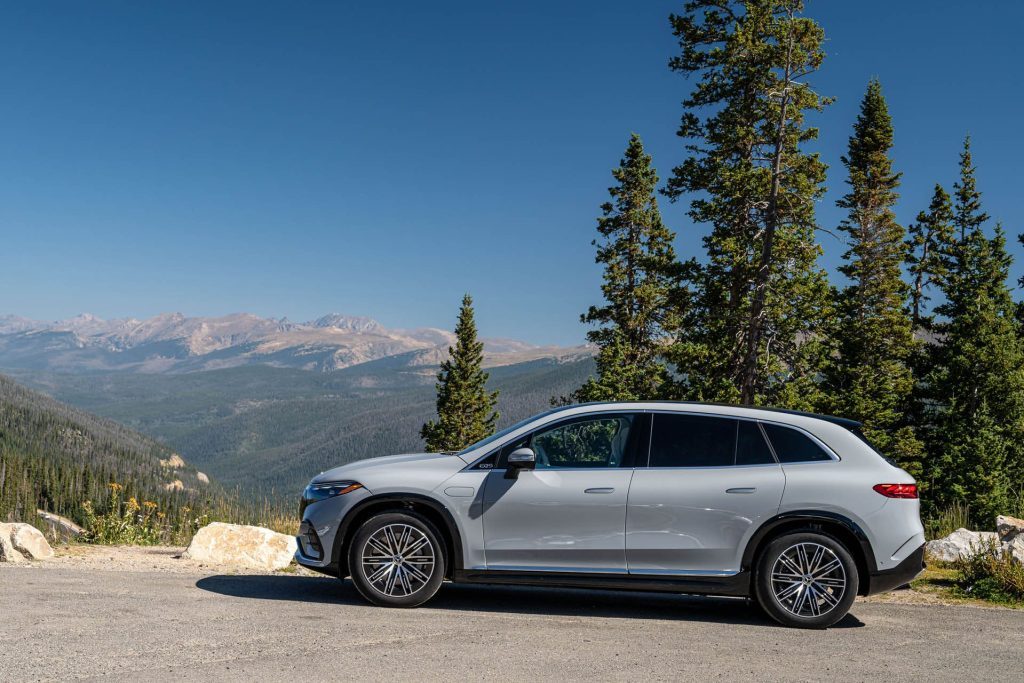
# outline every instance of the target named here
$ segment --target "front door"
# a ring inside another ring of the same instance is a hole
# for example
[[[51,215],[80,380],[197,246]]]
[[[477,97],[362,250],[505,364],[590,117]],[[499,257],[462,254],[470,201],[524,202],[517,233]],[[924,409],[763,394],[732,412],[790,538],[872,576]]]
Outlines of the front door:
[[[490,570],[626,573],[625,528],[627,494],[634,470],[635,442],[640,440],[642,416],[632,414],[614,413],[571,418],[543,428],[505,447],[495,469],[488,474],[484,487],[482,514],[486,565]],[[503,459],[514,449],[523,446],[531,447],[536,455],[536,469],[521,471],[516,479],[506,479]]]
[[[729,575],[739,571],[743,549],[755,530],[778,511],[785,486],[785,476],[765,441],[759,425],[756,421],[692,414],[655,413],[653,417],[649,467],[637,469],[631,484],[627,516],[627,554],[629,573],[635,574],[670,575]]]

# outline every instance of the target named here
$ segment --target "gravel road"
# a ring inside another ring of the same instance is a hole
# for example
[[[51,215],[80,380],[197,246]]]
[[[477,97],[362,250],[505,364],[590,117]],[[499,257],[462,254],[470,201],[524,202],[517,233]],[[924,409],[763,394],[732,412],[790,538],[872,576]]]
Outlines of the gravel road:
[[[258,681],[291,679],[428,680],[809,680],[1019,680],[1024,654],[1024,611],[957,606],[858,601],[849,617],[827,632],[807,632],[776,627],[738,600],[566,590],[447,585],[427,608],[391,611],[366,605],[349,583],[316,576],[288,574],[235,574],[209,567],[180,565],[166,553],[154,559],[133,554],[134,560],[65,558],[41,567],[0,566],[0,681],[83,678]]]

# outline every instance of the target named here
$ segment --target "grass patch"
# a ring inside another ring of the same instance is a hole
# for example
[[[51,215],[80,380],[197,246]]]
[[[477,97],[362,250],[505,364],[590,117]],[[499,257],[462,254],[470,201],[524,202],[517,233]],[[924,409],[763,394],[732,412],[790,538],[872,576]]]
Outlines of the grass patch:
[[[972,575],[965,575],[956,564],[935,563],[930,561],[927,568],[911,584],[911,588],[916,592],[933,597],[944,603],[981,606],[997,605],[1011,608],[1024,609],[1024,601],[991,589],[991,585],[983,579],[979,580]]]
[[[926,535],[928,540],[943,538],[960,528],[971,528],[970,511],[967,505],[960,502],[956,502],[951,505],[935,512],[924,520]]]

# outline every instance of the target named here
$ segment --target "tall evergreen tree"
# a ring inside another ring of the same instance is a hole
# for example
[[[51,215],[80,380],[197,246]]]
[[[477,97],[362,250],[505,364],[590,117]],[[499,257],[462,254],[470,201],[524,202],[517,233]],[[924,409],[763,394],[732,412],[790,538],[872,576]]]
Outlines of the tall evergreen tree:
[[[711,232],[704,240],[707,262],[692,268],[693,306],[672,356],[682,380],[681,393],[687,398],[810,408],[815,400],[815,383],[824,359],[822,333],[831,297],[826,276],[816,263],[821,250],[815,240],[815,202],[822,197],[826,166],[817,155],[803,150],[804,145],[817,137],[817,130],[806,124],[805,113],[822,109],[828,103],[807,82],[822,64],[824,31],[811,19],[801,16],[802,0],[690,0],[683,14],[670,17],[682,53],[670,61],[671,70],[700,78],[684,102],[685,111],[677,134],[686,140],[687,159],[676,168],[664,192],[673,200],[692,192],[689,215],[697,223],[710,224]]]
[[[893,143],[893,127],[879,81],[872,80],[862,101],[847,153],[841,160],[848,171],[849,191],[836,204],[849,212],[839,229],[848,237],[845,263],[839,269],[851,282],[839,293],[836,355],[826,374],[826,410],[864,422],[865,435],[882,451],[896,458],[910,473],[920,474],[921,445],[910,426],[903,422],[914,382],[909,363],[915,343],[911,321],[906,310],[907,288],[900,271],[906,255],[905,232],[896,220],[893,209],[901,175],[893,170],[890,154]]]
[[[930,328],[934,317],[927,312],[930,289],[942,281],[948,274],[948,257],[953,239],[953,216],[951,198],[942,185],[936,184],[928,211],[919,212],[915,223],[909,227],[908,252],[907,264],[911,280],[910,306],[911,316],[915,331]]]
[[[486,386],[489,375],[482,369],[483,353],[483,343],[478,340],[471,297],[467,293],[463,298],[455,331],[457,344],[449,349],[450,358],[442,363],[438,374],[437,393],[437,419],[424,424],[421,430],[428,451],[435,452],[457,451],[493,433],[498,414],[494,410],[499,392],[488,392]]]
[[[616,400],[639,400],[663,397],[671,378],[661,360],[667,341],[678,325],[679,266],[672,245],[675,235],[663,224],[655,194],[658,177],[638,135],[632,134],[619,168],[611,172],[617,184],[609,189],[611,200],[603,205],[597,228],[603,239],[592,243],[597,247],[596,262],[604,266],[602,291],[606,303],[592,307],[581,317],[582,322],[600,326],[588,332],[588,340],[598,346],[597,374],[571,396],[576,401]]]
[[[983,230],[988,217],[982,210],[968,138],[961,156],[959,180],[955,187],[954,228],[956,239],[948,260],[948,275],[942,282],[945,301],[936,310],[943,319],[937,330],[942,343],[937,347],[935,366],[926,381],[934,411],[929,447],[930,472],[944,485],[934,490],[934,497],[943,503],[955,498],[965,499],[978,520],[989,521],[992,515],[1005,511],[1013,482],[1019,483],[1024,475],[1024,351],[1014,315],[1015,307],[1007,283],[1011,259],[1006,250],[1006,237],[999,225],[990,239]]]

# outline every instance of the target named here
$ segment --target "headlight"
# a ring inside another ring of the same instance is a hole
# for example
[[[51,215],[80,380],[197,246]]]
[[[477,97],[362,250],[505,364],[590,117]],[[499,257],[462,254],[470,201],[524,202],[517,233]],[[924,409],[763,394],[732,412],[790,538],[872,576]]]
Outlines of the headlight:
[[[352,481],[338,481],[334,482],[312,483],[305,488],[300,505],[300,519],[305,509],[309,504],[349,493],[357,489],[362,488],[362,484]]]

